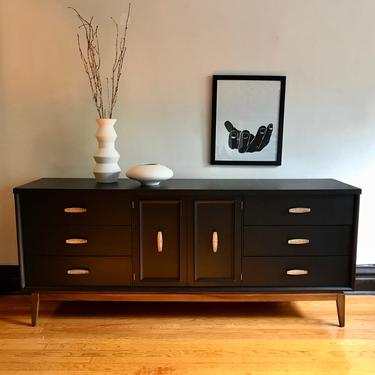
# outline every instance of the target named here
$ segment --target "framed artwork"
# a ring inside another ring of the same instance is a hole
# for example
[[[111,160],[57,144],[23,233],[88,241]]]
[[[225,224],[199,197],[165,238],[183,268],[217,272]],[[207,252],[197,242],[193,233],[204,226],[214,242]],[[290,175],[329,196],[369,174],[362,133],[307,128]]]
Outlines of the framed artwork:
[[[281,165],[284,108],[286,76],[279,76],[213,75],[211,154],[211,164],[232,165]]]

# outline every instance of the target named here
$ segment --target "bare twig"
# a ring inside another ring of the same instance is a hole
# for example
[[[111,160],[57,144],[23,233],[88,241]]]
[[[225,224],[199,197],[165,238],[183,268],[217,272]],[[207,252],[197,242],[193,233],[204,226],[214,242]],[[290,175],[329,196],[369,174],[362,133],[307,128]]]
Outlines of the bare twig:
[[[101,62],[101,57],[98,33],[99,29],[98,25],[93,26],[93,16],[89,21],[82,17],[76,9],[72,7],[67,7],[75,12],[81,23],[78,30],[82,30],[86,40],[86,49],[84,53],[80,39],[80,34],[77,32],[77,39],[80,56],[87,76],[88,76],[90,87],[95,105],[100,118],[112,118],[114,107],[117,101],[118,89],[123,67],[124,60],[126,49],[127,33],[131,9],[131,5],[129,2],[128,12],[125,26],[120,37],[119,32],[119,27],[116,21],[111,17],[116,29],[115,50],[115,56],[110,79],[106,76],[106,89],[107,103],[104,102],[102,81],[100,72]]]

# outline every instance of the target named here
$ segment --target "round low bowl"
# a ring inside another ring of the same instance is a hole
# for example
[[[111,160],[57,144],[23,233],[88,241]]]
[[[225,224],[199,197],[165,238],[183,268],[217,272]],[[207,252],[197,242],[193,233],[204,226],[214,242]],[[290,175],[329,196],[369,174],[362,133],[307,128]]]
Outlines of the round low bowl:
[[[131,179],[139,181],[142,185],[147,186],[155,186],[159,185],[161,181],[170,179],[173,175],[173,171],[167,167],[159,164],[141,164],[143,165],[138,165],[131,168],[126,172],[126,176]]]

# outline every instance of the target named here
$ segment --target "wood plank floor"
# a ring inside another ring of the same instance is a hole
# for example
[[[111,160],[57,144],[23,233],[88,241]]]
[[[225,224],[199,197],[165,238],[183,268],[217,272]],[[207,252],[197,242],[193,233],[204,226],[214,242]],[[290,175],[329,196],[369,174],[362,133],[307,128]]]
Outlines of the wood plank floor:
[[[0,296],[0,374],[55,375],[90,375],[94,374],[137,375],[159,375],[192,374],[196,375],[249,374],[375,374],[375,296],[347,296],[346,328],[338,328],[335,303],[330,301],[262,303],[160,303],[92,302],[42,302],[38,327],[29,327],[29,296]]]

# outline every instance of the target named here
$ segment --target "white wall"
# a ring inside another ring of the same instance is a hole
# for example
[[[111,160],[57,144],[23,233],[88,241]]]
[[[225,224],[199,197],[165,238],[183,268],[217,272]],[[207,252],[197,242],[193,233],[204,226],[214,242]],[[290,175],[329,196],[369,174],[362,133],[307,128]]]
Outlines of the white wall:
[[[133,10],[130,28],[125,77],[121,85],[117,113],[118,149],[121,154],[120,164],[124,171],[132,165],[144,162],[159,162],[170,166],[178,177],[268,178],[333,177],[363,188],[361,208],[358,263],[375,263],[375,254],[372,240],[375,184],[372,180],[375,167],[375,45],[375,0],[132,0]],[[89,18],[92,14],[101,26],[103,51],[108,59],[114,42],[109,16],[118,17],[127,10],[127,1],[112,0],[0,0],[0,264],[17,264],[17,257],[12,187],[40,177],[91,177],[92,155],[95,149],[96,114],[78,54],[75,38],[77,19],[67,6],[72,5]],[[214,73],[243,74],[285,74],[287,78],[283,162],[281,167],[230,167],[209,165],[211,77]]]

